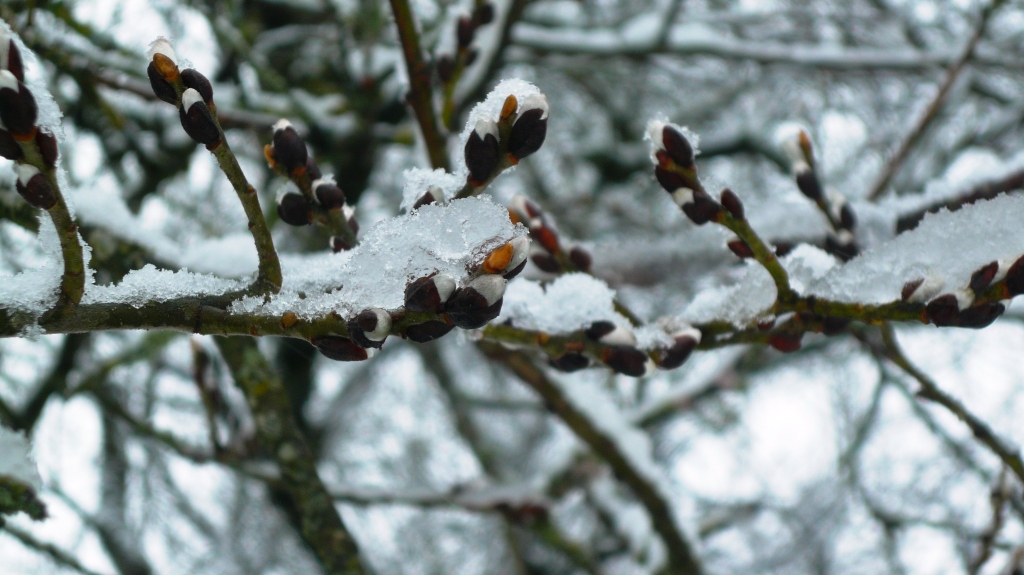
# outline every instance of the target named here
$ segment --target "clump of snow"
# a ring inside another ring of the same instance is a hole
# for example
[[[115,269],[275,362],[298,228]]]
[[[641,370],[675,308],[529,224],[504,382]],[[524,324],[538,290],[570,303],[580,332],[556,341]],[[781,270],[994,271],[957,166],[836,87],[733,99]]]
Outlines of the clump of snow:
[[[47,256],[38,268],[28,269],[13,275],[0,274],[0,309],[5,309],[33,314],[37,317],[56,304],[63,271],[62,259],[58,236],[50,217],[40,217],[39,239],[41,251]]]
[[[232,304],[231,312],[278,315],[290,310],[303,318],[319,317],[334,311],[347,316],[372,307],[394,310],[404,305],[404,291],[410,280],[436,273],[448,274],[462,284],[490,251],[526,233],[525,227],[511,224],[506,209],[484,196],[457,200],[445,205],[433,204],[424,206],[412,213],[381,222],[371,228],[356,248],[348,252],[322,254],[311,256],[282,256],[284,283],[281,292],[266,301],[261,297],[249,297]]]
[[[1008,265],[1024,253],[1024,236],[1021,232],[1021,223],[1024,219],[1024,198],[1013,196],[1001,196],[994,199],[967,206],[955,212],[944,211],[926,216],[916,228],[855,258],[843,266],[836,268],[808,287],[808,294],[849,302],[875,304],[899,300],[903,285],[910,281],[936,276],[944,279],[949,291],[967,287],[974,272],[989,262],[1000,261]]]
[[[439,202],[444,202],[454,197],[466,181],[465,174],[451,174],[440,168],[432,170],[420,168],[412,168],[404,171],[403,175],[405,182],[403,189],[403,197],[400,208],[408,212],[422,196],[433,188],[441,189],[443,196],[434,198]]]
[[[41,489],[42,483],[34,462],[31,456],[31,448],[28,441],[23,433],[14,431],[0,425],[0,476],[7,477],[29,486],[37,491]]]
[[[82,304],[103,303],[127,304],[137,308],[155,300],[163,300],[204,295],[218,295],[245,288],[248,282],[221,278],[214,276],[183,271],[161,270],[150,264],[140,269],[129,272],[119,284],[108,286],[93,286],[83,297]]]
[[[495,321],[500,322],[510,320],[516,327],[553,333],[565,333],[580,330],[599,320],[607,320],[626,328],[630,327],[629,320],[614,310],[613,301],[615,292],[602,281],[589,275],[581,273],[572,273],[561,276],[545,287],[538,282],[522,279],[510,283],[506,289],[501,314]]]

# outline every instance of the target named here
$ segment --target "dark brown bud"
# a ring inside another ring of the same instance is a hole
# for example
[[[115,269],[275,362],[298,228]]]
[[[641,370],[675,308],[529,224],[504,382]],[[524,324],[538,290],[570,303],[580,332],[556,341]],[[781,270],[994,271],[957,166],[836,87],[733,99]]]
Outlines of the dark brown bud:
[[[571,352],[567,352],[558,357],[549,360],[549,364],[557,370],[565,372],[575,372],[589,367],[590,361],[587,357],[579,353]]]
[[[626,328],[618,326],[610,321],[602,320],[591,323],[583,332],[590,339],[605,345],[616,346],[626,346],[628,347],[636,345],[636,338],[632,331]]]
[[[742,259],[753,258],[754,254],[750,247],[742,239],[735,239],[727,243],[727,247],[736,255]]]
[[[451,81],[454,75],[455,62],[452,56],[448,54],[444,54],[437,59],[435,63],[435,67],[439,80],[443,83],[447,83]]]
[[[455,292],[445,304],[444,311],[455,325],[464,329],[476,329],[482,327],[499,315],[506,282],[501,276],[488,274],[476,278],[465,287]]]
[[[475,185],[481,185],[491,178],[498,164],[499,158],[499,146],[497,125],[491,120],[480,120],[466,142],[464,153],[465,162],[470,173],[470,180]]]
[[[17,173],[16,190],[28,203],[34,207],[48,210],[56,204],[56,196],[50,182],[33,166],[26,164],[20,164],[15,167]]]
[[[280,219],[286,223],[293,226],[303,226],[310,223],[309,214],[310,207],[307,199],[301,194],[293,192],[289,192],[284,194],[278,199],[277,210]]]
[[[177,94],[173,85],[162,76],[153,62],[150,62],[147,68],[147,72],[154,93],[160,100],[173,105],[177,104]]]
[[[404,298],[405,309],[412,312],[436,312],[450,298],[455,289],[455,281],[447,275],[433,275],[414,280],[406,288]]]
[[[674,337],[674,343],[668,349],[660,351],[658,358],[658,365],[663,369],[669,370],[678,368],[686,361],[699,342],[697,338],[690,334],[684,334]]]
[[[337,361],[361,361],[366,359],[370,356],[367,350],[357,345],[350,339],[338,336],[316,336],[311,339],[311,343],[327,358]]]
[[[722,210],[722,206],[704,193],[694,193],[693,202],[682,205],[683,212],[697,225],[702,225],[708,222],[716,219]]]
[[[467,17],[461,17],[457,24],[457,34],[458,44],[460,48],[466,48],[473,42],[476,27],[473,21]]]
[[[296,175],[302,172],[306,165],[308,158],[307,147],[290,122],[283,119],[274,124],[272,141],[273,149],[273,160],[289,174]]]
[[[431,204],[437,202],[435,197],[430,191],[426,191],[415,203],[412,209],[415,210],[425,205]]]
[[[852,236],[843,238],[831,233],[826,236],[824,247],[825,251],[837,257],[843,261],[848,261],[858,254],[859,250]]]
[[[406,338],[417,343],[425,343],[442,337],[451,331],[456,326],[440,321],[433,320],[424,323],[408,326],[405,333]]]
[[[901,288],[901,300],[905,302],[910,300],[910,299],[917,290],[924,282],[924,278],[921,278],[909,281]]]
[[[664,169],[660,166],[655,166],[655,175],[659,183],[667,192],[671,193],[681,188],[688,188],[687,183],[682,176],[674,172]]]
[[[318,180],[322,178],[322,173],[320,169],[312,157],[307,156],[306,167],[307,174],[311,182]]]
[[[180,72],[181,79],[185,87],[194,89],[198,92],[207,106],[213,106],[213,92],[211,83],[204,75],[195,70],[190,68]]]
[[[208,149],[213,149],[220,141],[221,137],[219,129],[214,121],[210,111],[199,92],[194,89],[190,88],[184,91],[179,112],[179,117],[183,128],[190,137],[197,142],[206,145]]]
[[[356,343],[365,348],[380,348],[390,331],[392,323],[390,314],[384,309],[375,308],[364,310],[346,324],[349,334]]]
[[[550,253],[555,254],[560,251],[560,242],[557,233],[550,227],[546,225],[540,220],[535,220],[529,227],[530,237],[539,243],[538,244]]]
[[[585,335],[590,339],[594,341],[600,341],[601,338],[615,330],[617,326],[613,322],[602,320],[590,324],[584,331]]]
[[[1014,297],[1018,295],[1024,294],[1024,255],[1015,261],[1007,272],[1005,283],[1010,297]]]
[[[19,49],[13,39],[4,34],[0,34],[6,37],[0,40],[0,42],[6,43],[6,47],[0,47],[0,55],[6,54],[6,61],[0,61],[0,69],[4,69],[8,70],[21,82],[25,82],[23,61]]]
[[[5,130],[0,130],[0,156],[10,160],[18,160],[23,156],[23,152],[20,146],[11,133]]]
[[[586,272],[590,271],[593,261],[591,254],[585,249],[579,246],[574,246],[569,252],[569,258],[573,264],[579,271]]]
[[[58,147],[56,138],[50,133],[41,129],[37,131],[35,139],[44,163],[49,169],[55,166],[58,154]]]
[[[473,14],[473,20],[478,25],[487,25],[493,21],[495,14],[494,6],[488,1],[477,6]]]
[[[329,239],[329,245],[333,252],[336,253],[350,249],[354,246],[350,243],[340,236],[331,236]]]
[[[735,219],[742,220],[745,218],[744,207],[741,201],[735,193],[730,188],[725,188],[721,193],[721,205],[726,208]]]
[[[844,201],[840,210],[840,224],[843,229],[850,230],[852,231],[856,226],[856,217],[854,212],[849,203]]]
[[[536,94],[526,98],[521,105],[518,116],[510,132],[508,149],[514,164],[540,149],[546,137],[548,112],[548,105],[545,97],[541,94]]]
[[[0,70],[0,119],[11,134],[17,139],[30,139],[34,131],[38,113],[37,104],[29,89],[8,70]]]
[[[982,267],[972,274],[970,285],[971,290],[976,294],[978,294],[985,290],[991,283],[998,271],[999,266],[998,262],[994,261]]]
[[[796,246],[796,244],[791,242],[777,242],[774,246],[774,251],[778,257],[783,257],[792,251]]]
[[[817,176],[813,170],[806,170],[797,174],[795,179],[799,189],[807,197],[816,201],[823,197],[823,191]]]
[[[802,334],[785,332],[779,332],[769,336],[768,344],[774,348],[784,353],[790,353],[799,350],[801,345]]]
[[[601,358],[604,363],[615,372],[635,377],[643,376],[646,372],[648,358],[647,354],[633,347],[627,346],[612,346],[602,350]]]
[[[958,325],[960,312],[959,303],[955,295],[951,294],[945,294],[934,299],[926,305],[926,312],[928,317],[933,324],[940,327],[953,326]]]
[[[358,222],[356,218],[353,216],[348,219],[347,222],[351,231],[352,231],[353,235],[357,235],[359,231],[360,227]]]
[[[530,255],[530,259],[536,267],[545,272],[550,273],[557,273],[561,271],[561,268],[555,258],[545,251],[541,249],[536,249],[531,251]]]
[[[334,182],[321,180],[317,180],[312,183],[315,199],[327,210],[342,208],[346,200],[344,192]]]
[[[959,313],[959,327],[979,329],[987,327],[1002,315],[1005,310],[1005,306],[1001,303],[997,302],[990,302],[977,305],[964,310]]]
[[[682,133],[671,126],[666,124],[663,128],[662,133],[662,141],[665,151],[675,163],[684,168],[690,168],[694,163],[694,151],[692,146]]]

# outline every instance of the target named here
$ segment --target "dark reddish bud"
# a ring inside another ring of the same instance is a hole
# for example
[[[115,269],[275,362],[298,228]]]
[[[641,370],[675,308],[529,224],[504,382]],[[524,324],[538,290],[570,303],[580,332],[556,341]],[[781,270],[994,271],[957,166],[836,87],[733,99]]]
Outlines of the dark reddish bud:
[[[541,249],[533,249],[530,254],[530,259],[536,267],[545,272],[550,273],[557,273],[561,271],[561,267],[560,266],[553,256]]]
[[[768,342],[774,348],[784,353],[790,353],[798,350],[801,346],[801,342],[802,334],[794,333],[781,332],[770,335]]]
[[[805,196],[816,201],[823,197],[823,191],[820,183],[814,171],[810,170],[806,170],[797,174],[795,179],[798,187]]]
[[[612,346],[602,350],[602,361],[615,372],[635,377],[643,376],[646,372],[648,357],[645,353],[635,348],[627,346]]]
[[[473,14],[473,20],[478,25],[487,25],[493,21],[495,14],[494,6],[490,2],[486,2],[477,6]]]
[[[671,193],[681,188],[688,188],[685,181],[682,176],[674,172],[664,169],[660,166],[655,166],[655,175],[659,183],[667,192]]]
[[[273,160],[289,174],[301,173],[308,160],[308,153],[305,143],[289,121],[283,119],[274,124],[272,141],[273,149]]]
[[[851,206],[846,202],[844,202],[840,210],[840,226],[844,229],[852,231],[856,226],[856,216]]]
[[[443,83],[448,83],[454,77],[455,62],[451,55],[445,54],[436,59],[435,68],[439,79]]]
[[[23,152],[20,146],[11,133],[5,130],[0,130],[0,156],[10,160],[18,160],[23,156]]]
[[[311,157],[307,157],[306,166],[306,172],[311,182],[318,180],[322,178],[322,173],[320,169],[316,163]]]
[[[959,307],[959,303],[955,295],[951,294],[947,294],[938,297],[929,302],[926,306],[926,313],[932,323],[939,327],[954,326],[958,325],[960,312]]]
[[[538,220],[533,223],[529,228],[530,236],[540,244],[540,246],[552,254],[560,252],[560,243],[557,233],[551,228],[547,226],[542,222]]]
[[[476,185],[481,185],[491,178],[498,164],[499,158],[498,126],[491,120],[478,120],[476,127],[470,135],[465,145],[464,154],[465,161],[470,173],[470,181]]]
[[[689,219],[697,225],[702,225],[708,222],[716,219],[722,210],[722,206],[704,193],[694,193],[694,202],[683,205],[682,209]]]
[[[356,343],[365,348],[380,348],[390,331],[392,323],[390,314],[385,310],[378,308],[364,310],[346,324],[349,334]]]
[[[924,277],[907,282],[901,289],[901,300],[905,302],[910,300],[911,297],[924,282]]]
[[[667,370],[675,369],[682,365],[688,358],[699,342],[700,331],[693,329],[675,337],[672,346],[665,350],[660,351],[658,366]]]
[[[329,245],[334,253],[347,250],[353,248],[352,244],[347,241],[341,236],[331,236],[329,239]]]
[[[303,195],[294,192],[290,192],[282,195],[278,200],[277,211],[281,220],[290,225],[295,226],[303,226],[310,223],[309,216],[309,204],[307,199]]]
[[[212,150],[220,141],[220,132],[208,108],[199,92],[194,89],[190,88],[184,91],[179,114],[181,124],[187,134],[197,142],[205,145]]]
[[[55,166],[58,154],[58,147],[56,138],[49,132],[42,130],[38,130],[36,134],[36,143],[39,149],[45,165],[49,168],[53,168]]]
[[[455,281],[447,275],[434,275],[413,280],[406,288],[404,298],[404,305],[407,310],[413,312],[435,312],[450,298],[455,289]]]
[[[460,48],[467,48],[472,42],[474,38],[476,26],[470,18],[466,17],[461,17],[457,24],[457,34],[458,44]]]
[[[475,47],[471,47],[466,53],[465,62],[465,66],[468,67],[472,65],[478,58],[479,52]]]
[[[558,357],[549,360],[549,364],[557,370],[565,372],[575,372],[589,367],[590,361],[587,357],[579,353],[571,352],[567,352]]]
[[[984,303],[967,309],[960,312],[958,325],[961,327],[979,329],[987,327],[1002,315],[1005,310],[1005,306],[1002,303],[996,302]]]
[[[173,105],[177,104],[177,94],[173,85],[161,75],[154,63],[151,61],[147,68],[147,72],[154,93],[160,100]]]
[[[846,318],[828,317],[823,318],[823,333],[827,336],[832,336],[837,335],[845,331],[848,326],[851,322],[851,320]]]
[[[741,201],[735,193],[730,188],[725,188],[721,193],[721,203],[723,207],[728,210],[733,217],[739,220],[743,220],[745,218],[744,211],[744,207]]]
[[[617,327],[613,322],[601,320],[593,323],[584,330],[585,335],[590,339],[594,341],[599,341],[604,336],[614,331]]]
[[[759,320],[756,325],[758,330],[765,332],[770,331],[775,325],[777,319],[773,316]]]
[[[28,139],[32,135],[37,118],[38,111],[35,99],[27,87],[21,82],[8,70],[0,70],[0,120],[15,138]]]
[[[26,164],[20,164],[15,167],[17,173],[16,190],[28,203],[34,207],[48,210],[56,204],[56,196],[50,182],[33,166]]]
[[[588,272],[590,271],[593,261],[591,254],[586,250],[579,246],[574,246],[569,252],[569,258],[573,264],[579,271]]]
[[[451,331],[456,326],[440,321],[436,321],[432,320],[424,323],[408,326],[405,335],[407,339],[419,343],[425,343],[442,337]]]
[[[796,246],[796,244],[789,242],[779,242],[775,244],[774,249],[777,256],[783,257],[792,251]]]
[[[198,92],[207,106],[213,106],[213,92],[211,83],[204,75],[195,70],[190,68],[180,72],[181,79],[185,87],[194,89]]]
[[[727,246],[734,254],[743,259],[749,258],[753,258],[754,254],[750,247],[741,239],[735,239],[727,243]]]
[[[345,203],[346,199],[344,192],[334,182],[321,180],[317,180],[312,183],[315,198],[324,208],[328,210],[340,208]]]
[[[546,137],[548,118],[548,105],[544,94],[535,94],[525,98],[520,106],[517,118],[510,133],[508,148],[509,152],[515,163],[540,149]]]
[[[662,133],[662,141],[665,151],[673,161],[683,168],[690,168],[694,163],[694,151],[692,146],[682,133],[671,126],[666,124],[663,128]]]
[[[972,274],[970,282],[970,288],[976,294],[980,293],[986,289],[991,283],[998,271],[999,266],[998,262],[994,261],[982,267]]]
[[[1010,297],[1024,294],[1024,255],[1013,263],[1008,271],[1005,279],[1005,283]]]
[[[616,325],[610,321],[600,320],[589,325],[584,331],[587,338],[605,345],[630,347],[636,345],[636,339],[634,334],[628,329]]]
[[[415,203],[412,209],[415,210],[425,205],[431,204],[436,202],[436,197],[429,191],[423,194]]]
[[[367,350],[357,345],[350,339],[338,336],[318,336],[312,338],[311,342],[326,358],[338,361],[361,361],[366,359],[370,356]]]
[[[11,72],[19,82],[25,82],[23,62],[20,51],[13,39],[9,37],[6,33],[0,32],[0,64],[0,69],[5,69]]]
[[[462,329],[476,329],[482,327],[499,315],[506,282],[501,276],[490,274],[477,277],[465,287],[455,292],[445,305],[444,310],[453,323]]]

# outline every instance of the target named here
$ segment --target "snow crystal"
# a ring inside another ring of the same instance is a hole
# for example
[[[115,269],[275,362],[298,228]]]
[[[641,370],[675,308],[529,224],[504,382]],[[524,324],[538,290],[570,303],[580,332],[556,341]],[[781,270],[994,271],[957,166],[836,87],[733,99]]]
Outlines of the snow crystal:
[[[379,223],[369,230],[358,247],[348,252],[328,253],[311,256],[282,256],[284,280],[282,291],[267,302],[261,297],[244,298],[232,305],[232,312],[276,315],[291,311],[304,318],[319,317],[334,311],[344,314],[353,314],[367,308],[376,307],[393,310],[404,305],[404,290],[410,280],[435,273],[446,274],[463,281],[491,250],[526,233],[525,227],[511,224],[506,209],[485,197],[458,199],[446,205],[429,204],[412,213]]]
[[[31,449],[28,441],[23,433],[14,431],[0,425],[0,476],[8,477],[33,488],[37,491],[41,489],[42,483],[39,475],[31,456]]]
[[[518,328],[544,331],[550,333],[565,333],[579,330],[598,320],[609,320],[618,325],[629,328],[630,324],[627,319],[615,311],[613,303],[615,292],[602,281],[589,275],[581,273],[564,274],[545,287],[535,281],[520,279],[509,284],[505,292],[501,315],[495,320],[497,324],[508,319]]]
[[[130,271],[119,284],[108,286],[93,286],[83,297],[82,304],[106,303],[128,304],[138,308],[153,300],[168,300],[177,298],[204,295],[218,295],[245,288],[247,283],[243,281],[224,279],[210,275],[198,274],[186,271],[161,270],[150,264],[138,270]]]

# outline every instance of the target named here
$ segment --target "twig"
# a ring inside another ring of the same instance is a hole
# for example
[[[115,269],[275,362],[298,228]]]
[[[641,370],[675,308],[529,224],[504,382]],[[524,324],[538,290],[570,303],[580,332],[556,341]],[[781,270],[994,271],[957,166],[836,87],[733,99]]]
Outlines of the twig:
[[[1004,0],[993,0],[982,12],[973,34],[964,47],[959,57],[948,68],[944,79],[935,95],[883,168],[881,173],[867,195],[868,200],[875,201],[885,193],[891,180],[899,170],[913,148],[942,108],[953,86],[968,62],[974,54],[978,44],[986,29],[991,15],[1003,4]]]
[[[7,523],[0,528],[19,541],[25,546],[45,554],[53,560],[57,564],[71,569],[86,575],[103,575],[98,572],[91,570],[83,565],[70,553],[50,543],[44,542],[37,539],[28,532]]]
[[[956,211],[965,206],[1015,190],[1024,189],[1024,169],[998,179],[980,184],[958,195],[953,199],[941,201],[927,206],[913,212],[907,213],[897,219],[896,229],[897,234],[914,229],[921,220],[929,213],[935,213],[943,209],[951,211]]]
[[[1012,497],[1012,491],[1007,481],[1006,466],[1001,469],[991,493],[990,498],[992,509],[992,515],[989,527],[981,534],[977,556],[970,563],[968,571],[969,575],[977,575],[991,556],[996,539],[1005,522],[1005,507],[1008,498]]]

